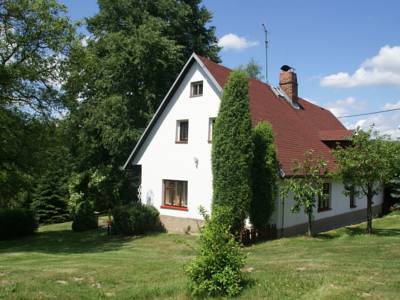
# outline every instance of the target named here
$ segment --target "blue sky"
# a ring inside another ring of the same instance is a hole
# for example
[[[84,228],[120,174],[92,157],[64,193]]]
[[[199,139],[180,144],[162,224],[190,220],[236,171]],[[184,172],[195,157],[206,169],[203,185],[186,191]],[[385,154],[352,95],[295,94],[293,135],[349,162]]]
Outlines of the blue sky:
[[[302,1],[254,0],[250,1],[238,0],[223,1],[219,0],[205,0],[204,4],[214,15],[212,25],[217,27],[217,36],[224,47],[221,53],[223,64],[231,68],[246,63],[252,58],[264,66],[265,62],[264,37],[261,24],[265,22],[269,31],[269,82],[274,85],[278,84],[279,69],[281,65],[288,64],[296,69],[299,82],[299,95],[332,110],[336,115],[340,116],[400,107],[400,1],[393,0],[379,1],[366,0],[360,1],[337,0],[333,1],[312,0]],[[382,132],[391,134],[395,137],[400,137],[400,111],[361,117],[341,119],[348,128],[360,125],[367,127],[372,123]],[[74,20],[93,15],[98,11],[96,0],[63,0],[69,9],[69,14]]]

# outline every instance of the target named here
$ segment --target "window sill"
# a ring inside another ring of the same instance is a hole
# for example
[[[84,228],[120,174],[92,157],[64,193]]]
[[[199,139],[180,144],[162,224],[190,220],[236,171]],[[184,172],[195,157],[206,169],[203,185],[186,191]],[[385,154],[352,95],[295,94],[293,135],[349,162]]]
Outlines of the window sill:
[[[211,144],[212,144],[212,140],[208,140],[208,143]]]
[[[188,142],[186,141],[175,141],[176,144],[188,144]]]
[[[350,208],[352,209],[357,207],[357,205],[351,205]]]
[[[167,205],[161,205],[160,208],[165,209],[179,210],[182,211],[188,211],[188,208],[186,207],[177,206]]]
[[[194,98],[201,97],[204,95],[202,94],[198,94],[200,95],[190,95],[190,98]]]
[[[317,210],[319,211],[317,212],[324,212],[329,211],[332,209],[330,208],[322,208]]]

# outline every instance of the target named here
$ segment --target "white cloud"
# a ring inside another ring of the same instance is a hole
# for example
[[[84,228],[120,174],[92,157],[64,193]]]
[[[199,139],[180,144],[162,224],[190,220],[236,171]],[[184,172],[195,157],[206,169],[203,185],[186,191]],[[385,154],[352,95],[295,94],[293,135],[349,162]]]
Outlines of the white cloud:
[[[386,110],[395,109],[400,109],[400,101],[396,102],[398,103],[387,103],[384,105],[384,109]]]
[[[327,109],[331,111],[335,116],[342,116],[350,114],[355,111],[359,111],[360,109],[364,107],[364,102],[360,101],[353,97],[348,97],[344,99],[340,99],[334,102],[327,105]]]
[[[259,41],[250,41],[245,38],[246,37],[241,37],[237,35],[232,33],[228,33],[219,39],[218,44],[218,46],[222,47],[225,50],[241,50],[247,48],[253,47],[259,45]]]
[[[323,86],[342,87],[347,88],[352,87],[372,85],[395,85],[400,86],[400,46],[383,46],[377,55],[364,61],[360,67],[352,74],[345,72],[341,72],[323,77],[319,83]]]
[[[374,125],[374,129],[379,131],[382,134],[390,135],[394,139],[400,139],[400,111],[394,111],[392,112],[383,113],[364,117],[352,123],[345,122],[345,126],[350,129],[354,129],[355,128],[360,127],[366,130],[370,128],[371,125]],[[387,103],[382,107],[385,109],[400,108],[400,101],[396,103]]]

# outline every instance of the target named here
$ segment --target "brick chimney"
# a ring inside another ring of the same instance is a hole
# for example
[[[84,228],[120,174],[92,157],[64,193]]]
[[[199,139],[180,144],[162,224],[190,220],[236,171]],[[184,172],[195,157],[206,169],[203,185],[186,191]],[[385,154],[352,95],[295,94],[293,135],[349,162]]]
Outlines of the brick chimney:
[[[281,68],[279,84],[280,87],[292,101],[293,102],[297,102],[298,100],[298,87],[297,76],[293,68],[290,67],[286,65],[285,65],[281,67]]]

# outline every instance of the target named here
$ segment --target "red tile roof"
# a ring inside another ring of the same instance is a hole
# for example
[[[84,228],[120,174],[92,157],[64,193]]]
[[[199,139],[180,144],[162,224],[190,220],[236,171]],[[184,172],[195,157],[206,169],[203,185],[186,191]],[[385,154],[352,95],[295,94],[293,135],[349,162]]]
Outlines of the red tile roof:
[[[342,141],[347,139],[351,137],[352,135],[352,131],[350,130],[321,130],[323,131],[319,131],[319,136],[320,140],[325,141]]]
[[[321,140],[320,133],[322,133],[322,138],[330,137],[338,138],[338,136],[349,137],[349,132],[330,111],[309,102],[303,99],[299,98],[299,103],[303,109],[298,110],[285,100],[279,97],[274,93],[269,85],[255,79],[249,79],[250,110],[252,118],[253,127],[260,121],[264,120],[271,123],[275,134],[275,140],[277,147],[277,155],[282,168],[286,175],[292,175],[293,160],[302,160],[307,150],[313,150],[320,155],[328,162],[328,167],[332,171],[336,168],[331,153],[331,149]],[[228,79],[231,70],[200,56],[201,60],[220,86],[223,88]]]

